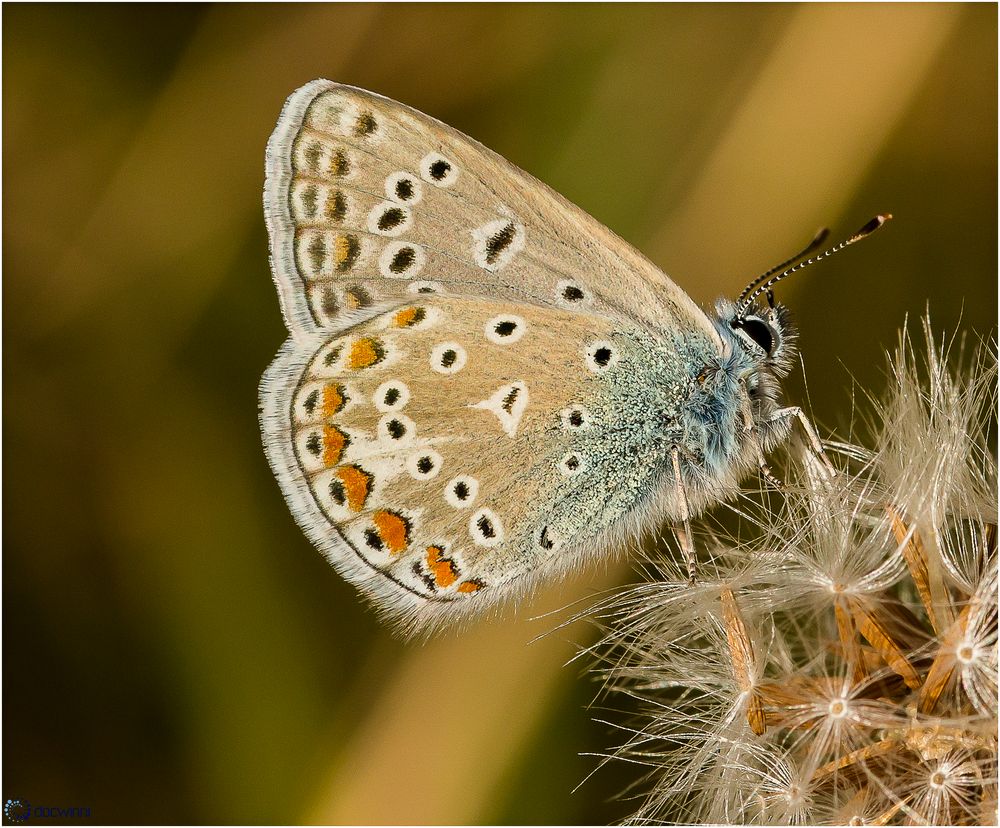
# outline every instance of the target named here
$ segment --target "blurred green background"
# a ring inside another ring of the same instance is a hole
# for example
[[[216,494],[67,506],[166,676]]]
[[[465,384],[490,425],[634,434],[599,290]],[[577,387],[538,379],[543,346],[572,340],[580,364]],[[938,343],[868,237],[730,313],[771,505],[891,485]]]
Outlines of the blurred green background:
[[[530,619],[636,575],[615,564],[555,588],[518,613],[421,644],[398,642],[310,547],[290,518],[261,451],[256,418],[256,382],[285,336],[268,268],[261,200],[264,145],[287,94],[316,76],[363,86],[421,109],[470,134],[557,189],[648,254],[699,302],[737,293],[747,280],[800,247],[824,223],[842,237],[882,210],[897,218],[873,239],[790,281],[778,292],[800,321],[811,408],[826,434],[851,422],[851,378],[877,391],[899,325],[929,308],[938,330],[995,331],[997,303],[997,10],[995,5],[342,5],[112,6],[6,5],[3,10],[3,451],[3,795],[40,805],[90,807],[96,822],[600,823],[623,818],[632,806],[611,798],[641,771],[631,766],[605,768],[574,791],[615,736],[587,706],[597,690],[581,663],[563,664],[591,634],[580,624],[529,644],[562,616]],[[452,713],[450,725],[430,724],[442,701]],[[799,371],[788,396],[806,400]]]

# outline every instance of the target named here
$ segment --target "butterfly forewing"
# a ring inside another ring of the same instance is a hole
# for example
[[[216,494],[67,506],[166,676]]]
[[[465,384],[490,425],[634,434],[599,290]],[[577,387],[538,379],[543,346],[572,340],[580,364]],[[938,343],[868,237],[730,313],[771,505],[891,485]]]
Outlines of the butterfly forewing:
[[[540,182],[458,131],[403,105],[365,91],[324,81],[314,81],[290,96],[268,147],[265,209],[271,236],[272,262],[288,323],[293,332],[340,325],[354,310],[405,295],[416,283],[435,282],[453,292],[592,311],[615,311],[662,328],[693,319],[707,337],[718,339],[709,321],[685,293],[629,245]]]

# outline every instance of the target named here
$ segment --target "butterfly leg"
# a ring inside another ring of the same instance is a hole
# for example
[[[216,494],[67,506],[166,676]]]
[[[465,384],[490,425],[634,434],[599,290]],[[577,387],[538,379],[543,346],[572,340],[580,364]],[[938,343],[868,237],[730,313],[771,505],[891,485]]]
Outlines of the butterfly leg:
[[[760,474],[765,481],[767,483],[775,489],[781,491],[784,487],[782,480],[775,476],[766,462],[761,460],[759,468]]]
[[[687,567],[689,584],[694,585],[696,578],[696,561],[694,544],[690,521],[690,510],[686,492],[682,481],[678,447],[674,447],[671,452],[671,457],[678,503],[681,511],[681,527],[674,527],[675,535],[682,550]]]
[[[836,470],[826,454],[822,444],[811,422],[799,406],[793,406],[778,410],[770,419],[774,422],[784,420],[789,420],[794,417],[799,421],[810,447],[814,454],[820,461],[828,479],[836,477]]]

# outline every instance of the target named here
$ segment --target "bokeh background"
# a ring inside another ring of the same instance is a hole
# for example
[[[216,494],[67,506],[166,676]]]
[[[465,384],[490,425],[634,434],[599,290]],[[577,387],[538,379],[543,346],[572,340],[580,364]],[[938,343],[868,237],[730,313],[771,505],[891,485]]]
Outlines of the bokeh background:
[[[583,661],[564,665],[593,633],[579,623],[531,643],[567,613],[535,617],[637,576],[624,564],[607,565],[544,594],[518,612],[419,644],[397,641],[312,549],[292,522],[262,454],[256,420],[257,380],[285,336],[268,270],[261,202],[264,145],[287,94],[320,76],[369,88],[421,109],[467,132],[559,190],[648,254],[701,303],[736,293],[752,276],[803,245],[823,223],[844,236],[881,210],[897,216],[878,236],[787,283],[779,293],[800,321],[810,407],[825,433],[845,433],[852,416],[852,382],[877,391],[900,324],[929,308],[939,331],[995,332],[997,301],[997,10],[995,5],[332,5],[6,5],[3,10],[3,797],[58,807],[86,806],[97,822],[601,823],[625,817],[631,805],[612,799],[640,770],[611,765],[575,788],[598,763],[591,755],[616,742]],[[807,401],[799,371],[789,396]]]

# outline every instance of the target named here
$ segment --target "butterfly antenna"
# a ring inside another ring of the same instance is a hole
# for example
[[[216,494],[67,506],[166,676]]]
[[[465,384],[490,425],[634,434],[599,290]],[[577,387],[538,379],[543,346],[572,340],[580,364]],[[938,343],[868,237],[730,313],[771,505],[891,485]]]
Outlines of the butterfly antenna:
[[[812,264],[830,256],[872,234],[893,217],[890,213],[876,216],[850,237],[820,254],[800,262],[794,266],[762,282],[758,278],[756,288],[751,287],[752,293],[737,301],[738,307],[736,313],[737,318],[741,317],[757,297],[763,293],[770,293],[772,287],[780,281]]]
[[[820,247],[829,235],[829,229],[824,227],[818,230],[811,242],[801,251],[757,277],[748,284],[736,300],[738,306],[750,292],[760,284],[775,274],[801,259]]]

